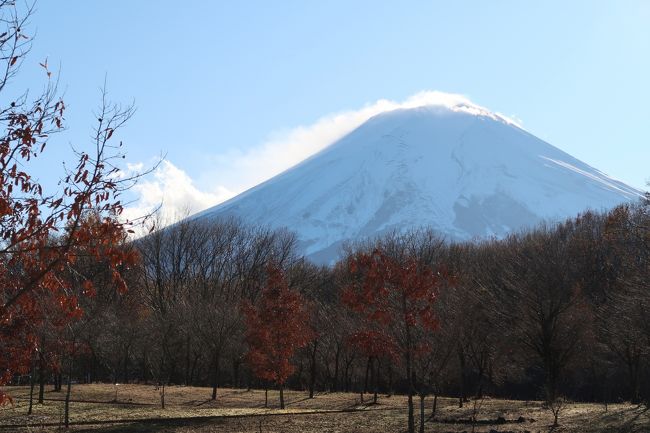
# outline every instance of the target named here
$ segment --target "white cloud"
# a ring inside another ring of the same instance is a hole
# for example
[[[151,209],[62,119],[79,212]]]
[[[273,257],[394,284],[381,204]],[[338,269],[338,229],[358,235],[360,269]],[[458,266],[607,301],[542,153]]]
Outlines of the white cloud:
[[[151,209],[162,202],[162,213],[171,216],[178,216],[187,212],[194,213],[219,203],[282,172],[321,150],[353,130],[375,115],[388,111],[425,106],[443,106],[455,111],[462,111],[477,115],[487,116],[517,125],[519,123],[500,114],[493,113],[486,109],[473,103],[463,95],[432,91],[425,91],[416,94],[401,102],[382,99],[357,110],[346,111],[325,116],[308,126],[300,126],[283,133],[277,133],[270,139],[260,145],[244,151],[235,149],[223,154],[205,156],[213,162],[211,172],[199,173],[194,180],[207,185],[215,185],[207,191],[202,191],[196,187],[191,177],[170,162],[165,162],[156,172],[153,179],[142,182],[138,185],[135,192],[140,198],[135,207],[127,209],[127,216],[132,217]]]
[[[316,153],[353,130],[375,115],[392,110],[434,105],[447,107],[455,111],[462,111],[477,115],[487,116],[514,124],[519,123],[500,114],[492,113],[488,110],[473,103],[467,98],[461,95],[432,91],[425,91],[416,94],[401,102],[397,102],[383,99],[367,105],[361,109],[342,112],[325,116],[311,125],[297,127],[287,132],[278,134],[260,145],[246,151],[234,150],[228,153],[212,156],[215,168],[213,172],[202,175],[200,181],[204,183],[213,182],[237,193],[241,192],[289,168]]]
[[[134,220],[150,213],[160,207],[160,213],[163,220],[172,221],[184,216],[197,212],[221,202],[236,194],[219,185],[212,191],[201,191],[194,184],[193,180],[183,171],[168,161],[162,161],[159,167],[147,178],[140,181],[131,192],[136,196],[133,205],[125,208],[122,216],[127,219]],[[129,164],[125,173],[134,173],[142,170],[145,164],[140,163],[136,164]]]

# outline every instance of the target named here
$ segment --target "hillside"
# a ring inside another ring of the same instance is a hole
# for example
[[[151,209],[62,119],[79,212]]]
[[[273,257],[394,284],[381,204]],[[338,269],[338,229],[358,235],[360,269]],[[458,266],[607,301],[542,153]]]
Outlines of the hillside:
[[[287,228],[297,233],[301,251],[316,262],[328,263],[337,258],[344,241],[373,237],[391,230],[431,227],[450,240],[465,240],[503,235],[541,222],[561,220],[588,209],[601,210],[639,198],[642,192],[613,179],[531,134],[504,118],[475,105],[459,104],[452,106],[429,106],[385,112],[372,118],[344,137],[308,159],[279,175],[225,202],[199,214],[197,218],[206,219],[236,216],[250,223]]]

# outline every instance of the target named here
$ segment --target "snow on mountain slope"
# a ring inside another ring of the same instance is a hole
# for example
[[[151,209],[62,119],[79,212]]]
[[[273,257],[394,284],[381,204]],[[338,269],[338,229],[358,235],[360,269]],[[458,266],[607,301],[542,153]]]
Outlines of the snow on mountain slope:
[[[341,244],[346,241],[375,236],[394,229],[402,230],[429,226],[451,240],[464,240],[489,236],[501,237],[512,231],[535,225],[543,220],[560,220],[590,208],[597,210],[610,208],[622,202],[639,199],[642,192],[613,179],[521,129],[506,119],[473,105],[459,104],[452,106],[436,105],[390,111],[375,116],[344,137],[303,162],[230,200],[200,213],[195,217],[203,219],[237,216],[250,223],[287,228],[297,233],[302,251],[316,262],[329,263],[338,256]]]

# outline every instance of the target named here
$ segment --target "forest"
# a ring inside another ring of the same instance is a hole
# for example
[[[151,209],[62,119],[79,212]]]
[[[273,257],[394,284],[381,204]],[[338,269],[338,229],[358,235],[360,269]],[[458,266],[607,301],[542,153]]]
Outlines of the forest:
[[[121,246],[123,255],[137,257],[133,264],[120,270],[128,289],[118,292],[107,261],[92,256],[76,262],[74,270],[92,281],[75,287],[77,305],[73,316],[56,310],[28,330],[36,341],[31,364],[35,400],[42,397],[45,385],[51,383],[58,390],[66,381],[124,383],[179,384],[212,387],[211,399],[219,397],[219,387],[303,390],[311,396],[320,391],[355,392],[370,402],[380,394],[408,394],[411,424],[415,407],[423,411],[426,397],[432,398],[434,412],[437,395],[456,396],[459,406],[483,395],[526,400],[543,400],[559,409],[566,400],[599,402],[646,401],[650,395],[650,378],[647,374],[650,328],[647,321],[650,226],[649,203],[621,206],[607,213],[589,212],[560,224],[544,226],[500,240],[448,244],[431,231],[389,234],[377,240],[347,246],[344,257],[332,267],[316,266],[298,255],[292,233],[248,226],[235,220],[211,222],[186,218]]]

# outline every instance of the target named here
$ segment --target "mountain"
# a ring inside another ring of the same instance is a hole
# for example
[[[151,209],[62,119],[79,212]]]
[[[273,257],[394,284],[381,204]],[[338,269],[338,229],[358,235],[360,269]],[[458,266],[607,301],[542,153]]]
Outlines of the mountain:
[[[602,210],[641,197],[642,192],[612,178],[525,131],[507,119],[475,105],[461,103],[451,106],[435,105],[389,111],[371,118],[353,131],[301,163],[228,201],[200,213],[196,218],[207,219],[235,216],[251,223],[287,228],[297,233],[301,250],[315,262],[328,263],[337,258],[342,242],[376,236],[388,231],[429,226],[451,240],[466,240],[493,236],[502,237],[510,232],[535,225],[542,221],[556,221],[571,217],[587,209]]]

